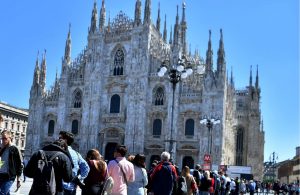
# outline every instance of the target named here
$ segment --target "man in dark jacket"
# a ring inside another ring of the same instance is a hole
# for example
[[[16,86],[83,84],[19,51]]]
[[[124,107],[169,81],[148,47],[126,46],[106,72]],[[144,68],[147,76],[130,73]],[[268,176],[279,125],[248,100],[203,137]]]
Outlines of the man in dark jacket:
[[[46,146],[42,149],[45,153],[46,156],[48,160],[54,155],[56,155],[56,156],[53,161],[52,160],[55,174],[56,188],[56,195],[63,195],[63,186],[62,182],[63,180],[68,182],[71,181],[72,177],[72,167],[71,162],[68,156],[67,149],[67,145],[65,141],[63,140],[58,140],[53,143]],[[34,178],[37,169],[40,152],[37,152],[33,154],[24,170],[24,173],[27,177]],[[39,181],[34,180],[31,188],[31,192],[35,191]],[[33,194],[35,193],[31,193],[29,194]]]
[[[11,133],[10,131],[5,130],[1,132],[1,139],[2,143],[0,151],[0,194],[9,194],[10,189],[16,177],[17,179],[17,187],[18,189],[21,185],[20,180],[20,175],[21,177],[23,167],[21,154],[18,148],[12,144],[12,140]]]
[[[173,187],[176,182],[177,178],[177,173],[175,167],[169,162],[170,156],[171,155],[167,152],[163,152],[161,155],[161,161],[155,168],[153,172],[150,177],[151,178],[152,186],[152,193],[153,191],[155,195],[171,195],[173,190]]]

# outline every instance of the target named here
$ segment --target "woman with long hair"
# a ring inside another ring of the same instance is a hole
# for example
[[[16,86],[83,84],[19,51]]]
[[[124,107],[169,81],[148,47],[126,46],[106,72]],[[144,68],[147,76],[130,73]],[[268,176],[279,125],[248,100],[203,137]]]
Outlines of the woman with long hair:
[[[144,195],[145,193],[145,187],[148,183],[147,170],[146,172],[145,165],[145,156],[142,154],[137,154],[134,158],[132,163],[133,163],[134,166],[135,178],[134,182],[132,182],[128,183],[128,195]]]
[[[97,195],[101,194],[105,180],[107,172],[107,166],[101,155],[97,149],[92,149],[88,151],[86,158],[86,160],[90,168],[90,171],[84,181],[85,185],[85,186],[82,190],[82,195]]]
[[[194,178],[190,173],[190,168],[188,166],[184,166],[182,169],[181,176],[183,176],[185,178],[187,190],[187,195],[192,195],[197,192],[197,186],[196,182]]]

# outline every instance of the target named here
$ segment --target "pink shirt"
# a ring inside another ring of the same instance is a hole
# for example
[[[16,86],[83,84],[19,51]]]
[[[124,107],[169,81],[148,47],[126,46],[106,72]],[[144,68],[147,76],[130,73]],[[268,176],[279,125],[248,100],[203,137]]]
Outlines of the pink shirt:
[[[132,163],[128,161],[127,161],[125,157],[117,157],[117,159],[116,159],[119,163],[119,165],[118,164],[115,160],[111,160],[108,165],[108,172],[110,176],[114,179],[114,183],[111,195],[127,195],[127,186],[125,181],[124,176],[119,166],[120,165],[122,168],[127,179],[127,182],[133,182],[135,177],[134,171],[134,167]]]

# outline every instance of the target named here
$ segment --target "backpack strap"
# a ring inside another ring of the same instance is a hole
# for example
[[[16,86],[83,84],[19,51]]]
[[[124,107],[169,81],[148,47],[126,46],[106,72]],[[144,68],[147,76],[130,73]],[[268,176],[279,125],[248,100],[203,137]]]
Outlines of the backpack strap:
[[[115,160],[120,168],[124,178],[126,185],[128,185],[127,179],[125,174],[122,168],[119,163],[119,160],[118,162],[115,158]]]
[[[45,153],[44,150],[39,150],[39,154],[41,159],[44,161],[47,166],[48,166],[48,161]]]
[[[63,152],[56,151],[58,152],[56,152],[51,156],[49,160],[52,161],[53,160],[61,154]]]

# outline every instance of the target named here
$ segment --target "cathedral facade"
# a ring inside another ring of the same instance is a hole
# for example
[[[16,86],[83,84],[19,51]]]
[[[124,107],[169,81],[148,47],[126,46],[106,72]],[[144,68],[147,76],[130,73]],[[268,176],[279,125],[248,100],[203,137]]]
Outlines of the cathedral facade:
[[[182,12],[179,18],[178,8],[174,28],[167,34],[166,19],[161,26],[160,9],[155,24],[151,18],[151,0],[146,0],[143,8],[140,0],[136,0],[133,19],[129,18],[124,12],[120,11],[114,19],[106,21],[106,13],[105,4],[103,0],[98,17],[98,10],[96,1],[92,11],[91,22],[88,32],[88,44],[75,59],[71,61],[71,34],[70,29],[67,36],[64,56],[62,60],[60,76],[56,75],[55,81],[52,87],[46,90],[46,57],[45,53],[40,61],[37,57],[32,86],[30,92],[29,117],[27,134],[26,151],[28,156],[44,145],[57,139],[59,131],[66,130],[75,133],[75,143],[74,147],[84,155],[90,148],[97,148],[106,159],[112,159],[114,147],[118,144],[123,144],[127,146],[130,154],[143,153],[147,156],[147,163],[157,159],[163,151],[170,151],[174,162],[180,166],[187,165],[193,168],[195,164],[204,164],[203,156],[210,152],[213,165],[230,165],[251,166],[253,175],[260,178],[263,172],[264,134],[262,127],[260,107],[260,90],[257,70],[255,80],[252,84],[252,69],[250,74],[249,85],[243,90],[236,90],[234,85],[233,76],[228,77],[226,67],[224,44],[221,29],[217,58],[216,71],[213,67],[213,52],[210,33],[205,59],[196,52],[188,51],[186,42],[187,22],[185,16],[185,4],[182,5]],[[165,60],[175,65],[182,56],[188,59],[190,66],[195,69],[198,64],[206,66],[204,74],[193,74],[177,83],[174,91],[168,77],[157,77],[157,71]],[[221,123],[213,125],[210,132],[205,124],[198,122],[204,118],[212,118],[219,119]],[[142,7],[144,11],[142,20]]]

